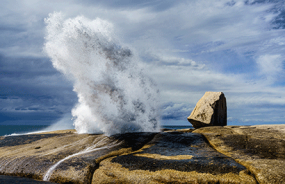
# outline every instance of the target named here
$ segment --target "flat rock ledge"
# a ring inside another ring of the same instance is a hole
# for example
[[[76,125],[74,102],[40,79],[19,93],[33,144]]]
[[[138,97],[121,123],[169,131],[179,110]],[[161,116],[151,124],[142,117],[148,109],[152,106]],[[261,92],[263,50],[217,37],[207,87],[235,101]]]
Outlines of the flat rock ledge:
[[[275,126],[244,126],[206,127],[195,130],[189,129],[156,133],[131,133],[116,135],[109,137],[103,135],[83,134],[77,134],[72,130],[29,135],[0,137],[0,175],[17,176],[42,180],[47,177],[50,182],[59,183],[77,183],[81,184],[110,183],[222,183],[285,183],[285,125],[277,125]]]
[[[257,182],[261,184],[271,183],[285,183],[285,125],[260,125],[258,126],[236,126],[214,127],[206,127],[192,131],[196,133],[200,133],[205,136],[205,137],[214,149],[225,155],[226,155],[232,158],[238,163],[244,166],[248,169],[250,173],[253,173]]]

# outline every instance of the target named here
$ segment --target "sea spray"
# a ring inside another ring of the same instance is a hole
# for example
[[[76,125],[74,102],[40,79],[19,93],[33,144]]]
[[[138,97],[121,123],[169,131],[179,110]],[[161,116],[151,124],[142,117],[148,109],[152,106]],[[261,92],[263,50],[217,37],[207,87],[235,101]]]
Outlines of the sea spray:
[[[138,64],[139,62],[133,51],[120,43],[113,33],[113,27],[111,23],[101,19],[90,20],[82,16],[70,19],[65,19],[61,13],[54,13],[49,15],[45,20],[47,27],[46,41],[44,47],[45,51],[51,59],[54,67],[66,75],[74,84],[74,90],[78,96],[78,103],[72,110],[72,114],[74,118],[74,126],[78,133],[95,133],[100,131],[108,135],[119,133],[132,132],[150,132],[159,131],[158,100],[158,91],[151,79],[145,76]]]
[[[84,150],[74,154],[68,156],[63,159],[62,159],[48,169],[48,170],[43,177],[43,181],[49,181],[52,174],[57,167],[62,163],[67,160],[76,156],[82,155],[90,153],[103,149],[109,149],[116,146],[120,145],[123,142],[120,142],[117,140],[111,142],[107,141],[109,140],[108,137],[106,137],[102,139],[95,144],[89,147]]]

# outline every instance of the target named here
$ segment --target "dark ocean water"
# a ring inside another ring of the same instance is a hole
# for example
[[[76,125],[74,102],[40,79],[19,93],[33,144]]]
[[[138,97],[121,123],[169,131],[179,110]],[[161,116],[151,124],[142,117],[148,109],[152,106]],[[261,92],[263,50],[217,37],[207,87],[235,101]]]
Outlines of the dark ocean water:
[[[31,132],[38,131],[42,130],[48,127],[48,125],[14,125],[0,125],[0,136],[14,134],[14,133],[18,134]],[[170,126],[162,126],[162,128],[175,129],[179,129],[194,128],[191,126],[172,126],[168,125]]]
[[[162,128],[173,129],[183,129],[192,128],[194,127],[190,125],[188,126],[177,126],[171,125],[173,126],[167,125],[168,126],[164,125],[166,126],[162,126]]]
[[[37,126],[33,125],[0,125],[0,136],[14,134],[12,133],[16,133],[18,134],[31,132],[35,131],[39,131],[43,129],[48,127],[48,125],[35,125]]]

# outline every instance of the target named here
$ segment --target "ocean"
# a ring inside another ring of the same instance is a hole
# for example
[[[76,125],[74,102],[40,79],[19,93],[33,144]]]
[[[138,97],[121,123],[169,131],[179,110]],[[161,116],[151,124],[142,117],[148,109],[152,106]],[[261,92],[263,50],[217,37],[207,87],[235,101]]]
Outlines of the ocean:
[[[171,129],[183,129],[192,128],[194,127],[190,125],[188,126],[183,125],[179,126],[169,125],[165,126],[167,125],[162,125],[162,128]]]
[[[42,130],[48,127],[48,125],[0,125],[0,136],[8,135],[16,133],[18,134],[31,132],[38,131]]]
[[[0,125],[0,136],[9,135],[16,133],[17,134],[26,133],[30,132],[39,131],[44,129],[48,127],[50,125]],[[191,126],[173,126],[169,125],[167,126],[162,126],[162,128],[173,129],[179,129],[194,128],[190,125]]]

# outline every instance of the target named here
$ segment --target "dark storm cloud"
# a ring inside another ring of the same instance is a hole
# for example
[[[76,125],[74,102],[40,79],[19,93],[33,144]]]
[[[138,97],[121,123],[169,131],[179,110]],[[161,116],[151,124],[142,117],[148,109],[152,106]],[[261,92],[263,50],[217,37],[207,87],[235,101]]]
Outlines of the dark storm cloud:
[[[181,104],[168,103],[164,105],[163,105],[162,109],[163,111],[162,116],[162,120],[185,120],[190,114],[193,109],[189,105]]]
[[[21,79],[26,78],[26,79],[33,78],[36,76],[40,76],[45,75],[43,76],[52,75],[56,75],[58,72],[52,67],[51,63],[48,58],[46,58],[18,57],[14,58],[10,57],[6,57],[2,55],[0,55],[0,72],[1,78],[7,77],[8,78],[17,78]]]
[[[91,5],[96,5],[96,6],[100,5],[107,8],[126,9],[132,9],[149,8],[154,11],[163,11],[168,9],[184,1],[180,1],[180,2],[169,0],[135,0],[137,1],[129,0],[116,0],[112,1],[100,0],[93,1],[91,0],[88,0],[84,1],[78,1],[79,3]]]
[[[2,33],[7,32],[11,33],[15,32],[13,33],[18,32],[23,32],[24,30],[24,29],[16,27],[8,26],[6,26],[0,25],[0,32]]]
[[[0,125],[20,125],[18,124],[25,125],[48,125],[54,122],[62,117],[62,114],[55,112],[36,112],[38,111],[32,112],[1,112],[0,110]]]
[[[19,42],[20,37],[18,35],[23,32],[26,31],[22,28],[15,27],[9,26],[3,26],[3,24],[0,28],[0,48],[4,48],[15,45],[16,42]]]
[[[256,0],[252,1],[246,0],[248,1],[244,1],[249,5],[262,4],[272,4],[272,7],[270,11],[275,13],[277,15],[272,22],[274,30],[275,29],[285,29],[285,1],[275,0]]]
[[[274,26],[274,28],[279,29],[285,29],[285,10],[282,10],[280,13],[273,22]]]
[[[37,124],[49,124],[62,116],[62,114],[69,113],[71,109],[74,105],[77,99],[75,94],[72,90],[72,86],[71,82],[67,80],[53,68],[51,62],[46,58],[33,58],[29,57],[23,58],[24,57],[17,58],[5,57],[0,54],[0,84],[1,88],[0,93],[0,123],[11,124],[18,122],[19,123],[32,124],[36,122],[32,120],[37,120]]]
[[[179,1],[161,0],[153,1],[149,0],[145,1],[118,0],[112,1],[73,0],[49,1],[13,0],[9,1],[0,1],[0,114],[0,123],[37,123],[49,123],[57,119],[65,113],[69,113],[78,99],[72,89],[72,84],[53,68],[49,59],[44,56],[42,49],[44,42],[45,29],[44,18],[48,17],[49,13],[60,11],[69,18],[82,15],[90,19],[100,18],[108,21],[114,25],[115,33],[121,35],[120,39],[124,41],[137,51],[149,65],[147,71],[160,87],[162,105],[162,119],[176,121],[188,116],[197,102],[203,95],[205,91],[221,91],[225,92],[229,106],[229,117],[240,122],[260,121],[277,122],[284,121],[284,106],[285,102],[284,83],[284,59],[285,0],[219,0],[215,1],[203,0]]]

